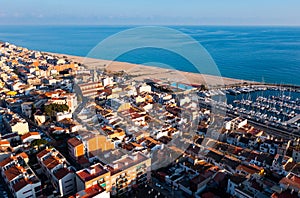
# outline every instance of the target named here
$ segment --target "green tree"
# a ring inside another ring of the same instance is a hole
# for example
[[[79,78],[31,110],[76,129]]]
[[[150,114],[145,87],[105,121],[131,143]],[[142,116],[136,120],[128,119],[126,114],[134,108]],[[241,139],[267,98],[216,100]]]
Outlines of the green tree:
[[[30,145],[32,148],[37,147],[39,148],[37,149],[41,148],[39,147],[47,144],[48,144],[48,141],[47,141],[43,139],[35,139],[37,140],[33,140]]]
[[[54,115],[58,112],[62,112],[70,110],[69,109],[69,107],[65,104],[57,104],[54,103],[44,106],[44,111],[46,115],[51,117],[56,116]]]

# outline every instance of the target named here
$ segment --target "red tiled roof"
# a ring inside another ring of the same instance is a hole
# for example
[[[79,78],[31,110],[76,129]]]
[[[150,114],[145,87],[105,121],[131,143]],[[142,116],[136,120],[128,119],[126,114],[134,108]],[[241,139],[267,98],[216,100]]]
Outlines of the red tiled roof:
[[[4,172],[5,175],[8,180],[9,181],[10,181],[15,178],[19,175],[24,171],[25,171],[23,167],[11,166],[13,167],[11,167]]]
[[[50,157],[43,161],[43,164],[50,170],[57,166],[57,165],[61,163],[55,158],[56,157],[51,156]]]
[[[18,181],[18,182],[13,185],[14,191],[17,192],[29,184],[26,180],[22,178],[22,179]]]
[[[16,156],[20,156],[24,159],[29,159],[28,155],[24,152],[21,153]]]
[[[288,176],[281,179],[279,183],[286,185],[288,185],[293,188],[298,188],[299,191],[300,187],[300,177],[299,177],[295,175],[288,175]]]
[[[205,180],[210,177],[214,174],[212,171],[205,171],[204,173],[200,174],[192,179],[191,182],[195,184],[199,184]]]
[[[41,158],[46,155],[46,154],[50,152],[50,149],[45,149],[36,155],[38,156],[36,157]]]
[[[1,146],[8,145],[10,146],[10,142],[9,142],[5,140],[1,140],[0,143]]]
[[[272,194],[271,198],[298,198],[297,194],[296,192],[292,193],[291,192],[290,190],[286,190],[286,191],[279,193],[276,192]]]
[[[250,174],[252,174],[260,172],[262,168],[260,168],[254,165],[244,165],[242,164],[240,165],[235,169],[238,170],[244,171]]]
[[[30,132],[28,133],[27,133],[21,136],[22,141],[23,140],[31,136],[38,135],[40,135],[39,132]]]
[[[10,157],[9,157],[0,162],[0,166],[3,167],[7,164],[11,162],[12,161],[14,160]]]
[[[91,187],[86,189],[82,191],[77,193],[76,196],[80,196],[82,198],[90,198],[94,197],[100,193],[104,191],[104,189],[97,184],[92,186]]]
[[[69,145],[70,145],[74,147],[78,146],[83,143],[82,142],[82,141],[75,137],[72,138],[67,141]]]
[[[71,172],[71,171],[66,168],[61,168],[63,169],[60,169],[54,174],[57,179],[59,180],[63,178]]]
[[[88,181],[93,179],[105,173],[107,173],[107,170],[106,170],[99,164],[96,165],[88,168],[89,169],[95,169],[95,173],[94,174],[90,174],[87,169],[82,170],[77,172],[77,175],[84,181]]]

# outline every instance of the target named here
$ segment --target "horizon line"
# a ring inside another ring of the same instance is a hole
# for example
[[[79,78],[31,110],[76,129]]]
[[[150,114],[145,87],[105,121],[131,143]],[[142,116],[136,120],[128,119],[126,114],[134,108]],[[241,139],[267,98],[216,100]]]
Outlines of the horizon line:
[[[119,26],[117,27],[124,26],[122,27],[131,26],[129,27],[136,26],[180,26],[184,27],[185,26],[201,26],[205,27],[206,26],[225,27],[300,27],[300,24],[70,24],[72,23],[64,24],[52,24],[48,23],[50,24],[0,24],[0,28],[2,26],[105,26],[109,27]]]

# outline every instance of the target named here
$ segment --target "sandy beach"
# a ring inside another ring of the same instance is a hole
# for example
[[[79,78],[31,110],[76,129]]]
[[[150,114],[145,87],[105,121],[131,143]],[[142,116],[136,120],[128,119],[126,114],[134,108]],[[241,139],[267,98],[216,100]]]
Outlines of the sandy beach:
[[[161,68],[153,66],[148,66],[129,63],[123,62],[103,60],[101,59],[89,58],[64,54],[50,53],[59,57],[65,56],[72,61],[84,64],[88,69],[97,69],[111,71],[111,72],[124,71],[128,74],[134,79],[138,80],[151,79],[165,81],[186,83],[187,84],[199,85],[203,84],[209,87],[216,86],[227,86],[239,84],[246,82],[250,84],[251,83],[257,84],[257,82],[243,80],[210,75],[180,71],[176,70]]]

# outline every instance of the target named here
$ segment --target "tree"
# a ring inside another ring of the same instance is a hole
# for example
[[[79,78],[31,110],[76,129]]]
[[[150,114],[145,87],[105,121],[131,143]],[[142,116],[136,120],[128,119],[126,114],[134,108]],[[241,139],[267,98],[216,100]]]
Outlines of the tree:
[[[48,144],[48,141],[47,141],[43,139],[35,139],[37,140],[33,140],[30,145],[32,148],[37,147],[39,148],[37,149],[41,148],[39,147],[47,144]]]
[[[57,112],[61,112],[68,111],[69,109],[69,107],[65,104],[58,104],[52,103],[52,104],[44,106],[44,111],[46,115],[52,117],[53,115],[54,117]]]

